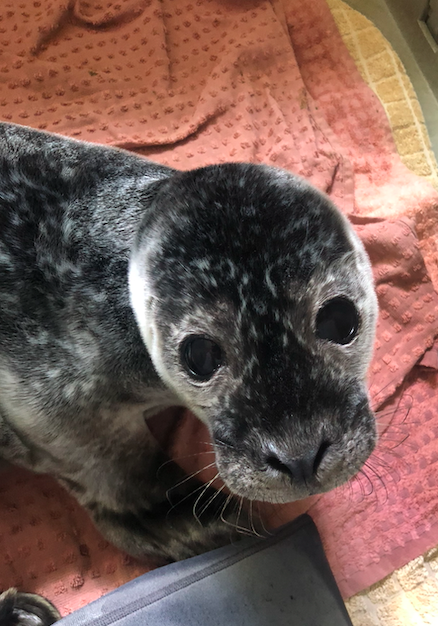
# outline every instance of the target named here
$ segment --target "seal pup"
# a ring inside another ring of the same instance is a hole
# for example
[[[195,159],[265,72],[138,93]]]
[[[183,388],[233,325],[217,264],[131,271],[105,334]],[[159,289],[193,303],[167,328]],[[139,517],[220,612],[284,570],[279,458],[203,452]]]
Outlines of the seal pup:
[[[209,427],[218,473],[232,493],[253,500],[288,502],[335,488],[357,473],[375,446],[376,432],[366,385],[366,373],[371,357],[377,311],[370,261],[348,221],[326,196],[300,178],[277,168],[244,163],[214,165],[185,172],[166,167],[119,149],[95,145],[2,122],[0,134],[0,458],[35,471],[52,474],[77,498],[109,541],[138,558],[148,553],[168,560],[181,559],[229,541],[229,527],[220,520],[220,513],[233,524],[233,507],[225,508],[226,496],[206,488],[200,496],[175,464],[166,464],[157,480],[157,470],[165,458],[147,427],[148,417],[186,406]],[[172,492],[176,513],[169,524],[166,490],[180,483]],[[202,527],[192,514],[195,502],[204,510]]]

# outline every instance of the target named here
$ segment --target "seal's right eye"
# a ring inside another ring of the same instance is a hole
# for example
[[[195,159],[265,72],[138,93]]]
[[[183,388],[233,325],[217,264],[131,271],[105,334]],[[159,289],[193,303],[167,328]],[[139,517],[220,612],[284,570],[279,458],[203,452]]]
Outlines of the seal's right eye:
[[[344,297],[337,297],[328,301],[320,308],[316,320],[316,333],[319,338],[338,344],[345,345],[351,343],[358,333],[359,325],[359,315],[354,303]]]
[[[221,349],[217,343],[207,337],[199,336],[191,336],[184,341],[181,348],[181,360],[183,365],[190,375],[194,378],[205,381],[210,379],[218,368],[222,365],[223,358]]]

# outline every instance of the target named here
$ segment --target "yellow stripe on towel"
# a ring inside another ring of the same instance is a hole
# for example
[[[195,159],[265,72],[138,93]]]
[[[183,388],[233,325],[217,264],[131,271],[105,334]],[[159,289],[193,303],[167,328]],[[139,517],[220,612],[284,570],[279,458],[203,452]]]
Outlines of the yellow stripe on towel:
[[[329,6],[345,44],[363,78],[380,99],[388,117],[395,143],[403,163],[416,174],[422,176],[438,188],[438,166],[433,153],[422,112],[411,82],[398,56],[390,44],[374,24],[364,16],[341,0],[326,0]]]

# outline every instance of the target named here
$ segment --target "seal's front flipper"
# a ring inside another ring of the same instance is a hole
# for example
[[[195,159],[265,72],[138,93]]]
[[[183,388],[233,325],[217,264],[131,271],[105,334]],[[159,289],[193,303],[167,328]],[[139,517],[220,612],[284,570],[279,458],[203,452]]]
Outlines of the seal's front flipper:
[[[12,587],[0,595],[0,622],[1,626],[49,626],[60,619],[60,615],[56,608],[47,600],[41,596],[35,594],[19,592]]]

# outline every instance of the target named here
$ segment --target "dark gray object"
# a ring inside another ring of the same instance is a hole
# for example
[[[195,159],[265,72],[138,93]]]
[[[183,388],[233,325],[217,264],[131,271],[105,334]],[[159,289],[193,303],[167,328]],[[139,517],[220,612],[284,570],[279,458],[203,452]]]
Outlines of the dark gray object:
[[[268,539],[249,538],[232,545],[149,572],[58,622],[62,626],[200,626],[352,626],[324,553],[315,525],[309,516],[305,515],[280,529]]]

